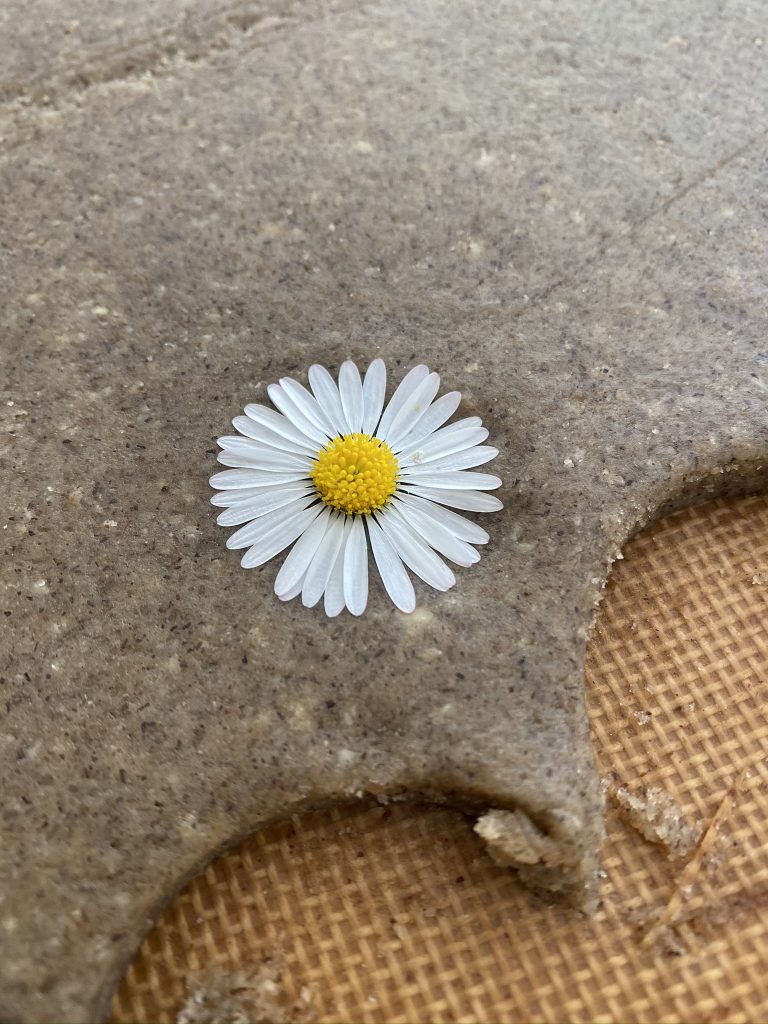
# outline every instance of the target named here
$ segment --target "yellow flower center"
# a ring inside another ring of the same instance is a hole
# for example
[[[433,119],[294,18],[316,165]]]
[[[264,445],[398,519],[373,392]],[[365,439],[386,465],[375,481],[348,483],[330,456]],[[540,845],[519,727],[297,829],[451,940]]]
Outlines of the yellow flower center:
[[[398,463],[387,443],[383,440],[360,433],[354,433],[332,439],[317,455],[310,475],[321,499],[327,504],[347,514],[368,514],[382,507],[396,490]]]

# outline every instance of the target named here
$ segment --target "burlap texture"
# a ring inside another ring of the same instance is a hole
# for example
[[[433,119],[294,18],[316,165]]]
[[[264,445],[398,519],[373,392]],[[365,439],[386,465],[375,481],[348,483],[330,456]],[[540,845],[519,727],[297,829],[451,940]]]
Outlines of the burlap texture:
[[[147,938],[114,998],[114,1022],[173,1022],[202,967],[231,973],[259,965],[266,956],[282,958],[282,1001],[291,1005],[306,988],[317,1021],[458,1022],[522,1021],[756,1022],[768,1017],[768,498],[719,502],[672,516],[635,540],[615,567],[591,642],[587,664],[587,699],[600,769],[608,787],[602,910],[590,920],[522,889],[509,872],[493,865],[464,815],[446,809],[370,804],[309,815],[275,825],[216,861],[180,894]],[[645,787],[661,787],[703,835],[694,853],[676,860],[625,823],[611,794],[622,784],[642,799]]]

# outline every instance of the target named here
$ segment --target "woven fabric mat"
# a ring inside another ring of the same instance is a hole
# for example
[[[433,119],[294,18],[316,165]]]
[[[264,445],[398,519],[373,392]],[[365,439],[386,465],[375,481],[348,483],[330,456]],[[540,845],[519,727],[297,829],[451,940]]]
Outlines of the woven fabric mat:
[[[768,497],[718,502],[674,515],[633,541],[614,570],[591,642],[587,664],[587,699],[599,765],[607,787],[603,909],[591,920],[522,889],[509,872],[494,866],[462,813],[424,806],[366,804],[307,815],[270,827],[214,862],[180,894],[150,933],[120,986],[113,1005],[114,1022],[173,1022],[189,993],[206,984],[215,1003],[218,981],[272,959],[282,976],[269,990],[284,1009],[287,1019],[362,1022],[519,1021],[756,1022],[768,1017]],[[622,785],[642,802],[656,786],[672,798],[701,837],[692,854],[671,860],[666,847],[646,840],[622,816],[614,793]],[[237,1018],[223,1005],[208,1018],[221,1024]],[[235,1003],[248,982],[235,978]]]

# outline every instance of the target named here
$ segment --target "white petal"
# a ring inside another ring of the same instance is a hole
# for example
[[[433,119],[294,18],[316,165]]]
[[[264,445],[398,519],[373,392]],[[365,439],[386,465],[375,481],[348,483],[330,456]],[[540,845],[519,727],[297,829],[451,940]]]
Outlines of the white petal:
[[[466,431],[472,428],[482,428],[482,420],[478,417],[469,417],[457,421],[433,432],[430,436],[418,442],[413,442],[407,445],[398,446],[398,458],[406,459],[412,453],[434,443],[441,442],[447,438],[454,437],[457,433]]]
[[[247,417],[257,423],[261,424],[276,433],[292,441],[296,444],[316,451],[316,444],[301,431],[294,426],[288,419],[273,409],[263,405],[251,403],[245,406],[244,410]]]
[[[308,568],[314,556],[326,533],[330,519],[330,510],[326,507],[307,530],[301,535],[292,549],[289,553],[276,577],[274,588],[276,595],[283,600],[289,599],[286,595],[292,592],[299,583],[299,588],[293,596],[299,593]]]
[[[397,496],[397,500],[407,506],[419,510],[428,515],[451,531],[455,536],[472,544],[486,544],[489,540],[489,534],[477,524],[451,511],[436,503],[406,492],[400,491]]]
[[[438,503],[463,510],[481,512],[496,512],[503,508],[502,502],[494,496],[485,493],[468,490],[444,489],[408,484],[406,493],[410,493]]]
[[[209,482],[211,486],[217,489],[240,489],[260,486],[268,481],[269,477],[275,474],[274,479],[279,480],[287,476],[292,477],[307,478],[308,472],[292,467],[278,476],[279,472],[271,467],[266,467],[262,469],[233,469],[217,473],[210,477]]]
[[[415,427],[431,405],[439,388],[440,378],[437,373],[430,373],[408,397],[393,420],[386,439],[388,443],[393,444],[404,437]]]
[[[261,482],[251,486],[224,490],[212,496],[211,504],[220,507],[227,507],[250,499],[265,491],[291,484],[306,479],[306,474],[290,474],[264,473],[252,472],[253,477],[261,478]]]
[[[341,515],[335,515],[331,521],[327,531],[316,551],[306,573],[302,590],[302,602],[305,607],[314,607],[323,595],[334,567],[343,538],[345,517]]]
[[[412,527],[431,547],[450,560],[464,567],[468,567],[480,560],[480,555],[472,546],[456,537],[453,533],[435,519],[412,507],[401,506],[395,501],[389,509],[389,514],[395,517],[400,517],[401,521]]]
[[[454,470],[469,469],[485,464],[495,458],[498,454],[498,449],[491,446],[475,445],[475,446],[432,460],[423,464],[428,466],[430,471]]]
[[[363,383],[363,417],[362,432],[369,435],[374,435],[382,412],[386,388],[386,368],[383,359],[377,358],[368,366]]]
[[[489,474],[460,471],[429,472],[426,467],[411,467],[401,475],[401,479],[404,484],[412,483],[439,489],[457,489],[492,490],[501,486],[502,482],[499,477]]]
[[[251,521],[229,537],[226,542],[227,549],[234,550],[247,547],[255,543],[263,536],[271,533],[273,529],[279,529],[281,525],[300,513],[316,499],[315,494],[302,498],[294,499],[291,504],[280,508]],[[318,513],[323,506],[317,506]]]
[[[424,439],[441,427],[457,409],[461,399],[461,394],[455,391],[442,396],[433,403],[411,431],[394,445],[393,450],[396,452],[409,450],[418,447]]]
[[[377,523],[370,515],[367,520],[368,533],[374,558],[383,584],[394,605],[402,611],[408,613],[415,609],[415,594],[413,585],[396,551]]]
[[[351,432],[361,432],[363,416],[363,399],[362,384],[357,366],[352,361],[348,360],[342,364],[339,373],[339,381],[338,386],[345,418]]]
[[[362,428],[362,384],[359,371],[350,358],[341,364],[339,372],[339,392],[344,413],[344,418],[351,433],[359,433]]]
[[[239,502],[221,513],[216,520],[219,526],[234,526],[254,520],[277,509],[281,509],[295,500],[314,492],[314,486],[310,483],[289,485],[285,487],[263,491],[249,501]]]
[[[303,577],[300,577],[299,579],[291,588],[287,589],[282,593],[277,595],[281,601],[286,602],[293,599],[298,596],[301,592],[303,584]]]
[[[282,451],[288,451],[305,455],[313,455],[317,449],[317,445],[309,439],[302,438],[299,442],[262,423],[257,422],[248,416],[237,416],[232,421],[234,427],[246,437],[240,437],[229,436],[219,438],[219,444],[223,447],[234,451],[246,446],[249,439]]]
[[[292,543],[308,528],[321,511],[322,506],[315,505],[288,518],[284,516],[273,529],[262,535],[246,553],[241,560],[242,568],[253,568],[266,562]],[[265,520],[258,520],[260,524]]]
[[[262,448],[258,455],[241,455],[224,450],[217,455],[217,461],[224,466],[285,473],[293,469],[308,478],[311,468],[311,463],[308,459],[300,462],[289,462],[282,454],[272,449]]]
[[[320,405],[338,435],[342,435],[348,432],[348,428],[344,414],[338,389],[336,384],[328,370],[318,364],[314,364],[309,368],[308,375],[312,390]]]
[[[223,450],[236,454],[246,455],[255,451],[260,451],[267,447],[280,451],[288,451],[294,454],[309,455],[309,449],[301,450],[293,447],[291,442],[272,434],[275,440],[273,444],[267,440],[263,440],[237,434],[238,435],[226,435],[218,438],[217,443]],[[236,426],[238,419],[244,420],[255,430],[261,432],[266,436],[270,431],[252,422],[246,417],[237,417],[232,421]]]
[[[390,514],[391,506],[376,514],[376,520],[402,560],[422,579],[436,590],[445,591],[451,588],[455,583],[455,577],[452,571],[418,535],[412,528]]]
[[[300,383],[290,378],[281,378],[280,383],[285,393],[295,402],[297,407],[309,420],[322,430],[329,438],[335,435],[335,429],[331,421],[314,396]]]
[[[393,421],[403,405],[414,391],[429,374],[428,366],[422,364],[411,369],[403,379],[390,400],[382,416],[376,435],[385,439]]]
[[[232,468],[257,468],[253,456],[244,456],[224,450],[218,453],[216,459],[222,465]]]
[[[324,431],[310,420],[303,412],[292,397],[278,384],[270,384],[267,389],[270,398],[273,403],[290,421],[302,434],[316,442],[321,448],[327,443],[328,437]]]
[[[426,464],[432,461],[481,444],[488,436],[488,430],[481,426],[472,426],[457,430],[446,428],[437,432],[427,439],[413,452],[407,455],[403,453],[400,461],[400,465],[419,465]]]
[[[366,608],[368,593],[368,556],[365,532],[361,518],[357,515],[353,520],[345,549],[343,572],[344,597],[347,608],[353,615],[360,616]]]
[[[335,617],[345,608],[343,578],[343,569],[346,546],[351,531],[352,519],[343,516],[342,523],[342,536],[340,546],[326,586],[324,597],[324,610],[329,617]]]
[[[300,455],[290,452],[281,452],[271,448],[259,447],[246,454],[234,453],[224,450],[217,455],[217,461],[224,465],[245,467],[260,470],[279,472],[303,471],[307,476],[311,469],[311,459],[305,455]]]

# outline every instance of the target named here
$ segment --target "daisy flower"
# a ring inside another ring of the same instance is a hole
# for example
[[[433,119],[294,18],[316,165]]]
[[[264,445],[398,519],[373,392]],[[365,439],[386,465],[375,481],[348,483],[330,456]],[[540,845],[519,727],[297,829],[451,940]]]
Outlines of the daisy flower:
[[[210,484],[218,490],[211,503],[225,509],[216,519],[221,526],[241,526],[226,542],[229,549],[247,549],[240,563],[245,569],[260,566],[293,544],[275,579],[275,594],[284,601],[301,595],[303,605],[311,608],[323,598],[326,614],[336,617],[345,607],[354,615],[362,615],[368,600],[368,546],[386,591],[397,608],[408,613],[415,608],[414,586],[405,566],[434,589],[447,591],[456,579],[441,555],[460,566],[470,566],[481,557],[473,545],[485,544],[490,537],[481,527],[450,509],[494,513],[503,503],[485,492],[501,486],[498,476],[468,471],[495,458],[498,449],[483,444],[489,434],[478,417],[469,417],[444,426],[459,406],[461,395],[454,391],[436,399],[440,377],[421,364],[408,371],[385,407],[386,369],[381,358],[371,362],[363,379],[353,361],[341,365],[337,384],[324,366],[312,365],[308,374],[311,391],[289,377],[269,386],[268,395],[276,409],[252,403],[232,422],[239,435],[220,437],[218,461],[230,468],[211,477]]]

